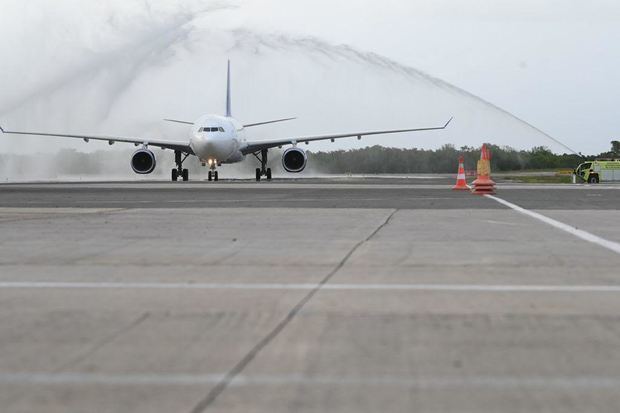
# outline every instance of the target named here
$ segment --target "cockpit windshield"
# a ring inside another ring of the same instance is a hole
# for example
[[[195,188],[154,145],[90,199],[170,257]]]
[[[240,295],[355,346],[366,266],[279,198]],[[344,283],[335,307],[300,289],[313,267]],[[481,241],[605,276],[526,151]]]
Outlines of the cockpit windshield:
[[[200,128],[199,132],[224,132],[226,131],[222,128],[224,127],[202,127],[204,128]]]

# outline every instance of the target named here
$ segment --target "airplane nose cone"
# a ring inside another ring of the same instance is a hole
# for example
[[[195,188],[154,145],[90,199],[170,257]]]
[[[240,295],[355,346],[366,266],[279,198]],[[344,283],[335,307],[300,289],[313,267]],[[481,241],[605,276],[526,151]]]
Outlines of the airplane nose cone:
[[[234,149],[232,141],[226,140],[206,138],[200,141],[199,148],[199,156],[204,160],[214,159],[220,161],[224,161],[229,158]]]

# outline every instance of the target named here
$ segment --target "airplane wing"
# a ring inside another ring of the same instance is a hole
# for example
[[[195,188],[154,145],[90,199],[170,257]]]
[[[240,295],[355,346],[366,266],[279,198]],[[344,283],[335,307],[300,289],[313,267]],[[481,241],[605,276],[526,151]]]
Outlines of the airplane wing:
[[[81,139],[88,143],[91,140],[107,141],[111,145],[117,142],[134,144],[135,146],[144,145],[152,146],[184,152],[185,153],[194,154],[188,142],[183,142],[167,140],[151,139],[148,138],[130,137],[104,136],[100,135],[86,135],[62,134],[38,132],[20,131],[13,131],[5,130],[0,125],[0,131],[5,134],[24,135],[55,137],[74,138]]]
[[[440,130],[445,129],[453,119],[451,118],[446,124],[440,127],[417,128],[409,129],[387,130],[363,132],[325,135],[300,137],[272,140],[252,141],[248,141],[246,147],[242,148],[242,152],[245,154],[255,153],[261,150],[277,147],[289,144],[308,143],[312,141],[327,140],[332,140],[350,137],[358,137],[359,140],[363,136],[409,132],[423,131]]]

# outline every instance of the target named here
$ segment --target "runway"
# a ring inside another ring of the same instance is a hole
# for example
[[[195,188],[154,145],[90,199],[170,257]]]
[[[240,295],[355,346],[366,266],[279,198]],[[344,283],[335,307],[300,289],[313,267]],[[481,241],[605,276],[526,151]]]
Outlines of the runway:
[[[220,207],[277,208],[324,208],[443,209],[500,209],[499,205],[479,197],[473,197],[458,191],[445,191],[453,185],[452,178],[422,178],[411,179],[402,178],[386,179],[351,178],[287,180],[257,183],[250,181],[190,182],[93,182],[89,183],[15,184],[1,185],[0,207],[35,208],[204,208]],[[620,185],[533,185],[500,183],[503,198],[530,209],[583,210],[614,210],[618,208]]]
[[[337,179],[262,182],[238,181],[176,183],[156,182],[36,183],[0,185],[0,406],[7,412],[127,411],[140,412],[376,412],[524,412],[615,412],[620,402],[620,281],[620,185],[500,185],[496,199],[451,191],[449,179]]]

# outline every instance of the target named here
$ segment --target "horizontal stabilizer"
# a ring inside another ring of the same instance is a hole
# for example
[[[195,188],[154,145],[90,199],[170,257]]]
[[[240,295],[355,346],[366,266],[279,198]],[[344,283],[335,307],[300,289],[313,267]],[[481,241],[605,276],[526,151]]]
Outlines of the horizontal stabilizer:
[[[263,125],[281,122],[288,121],[296,119],[295,117],[291,117],[293,118],[288,118],[273,120],[255,123],[242,125],[245,127],[250,127]]]
[[[164,119],[164,121],[170,122],[183,124],[192,125],[195,123],[193,122],[185,121],[181,120],[169,119]]]

